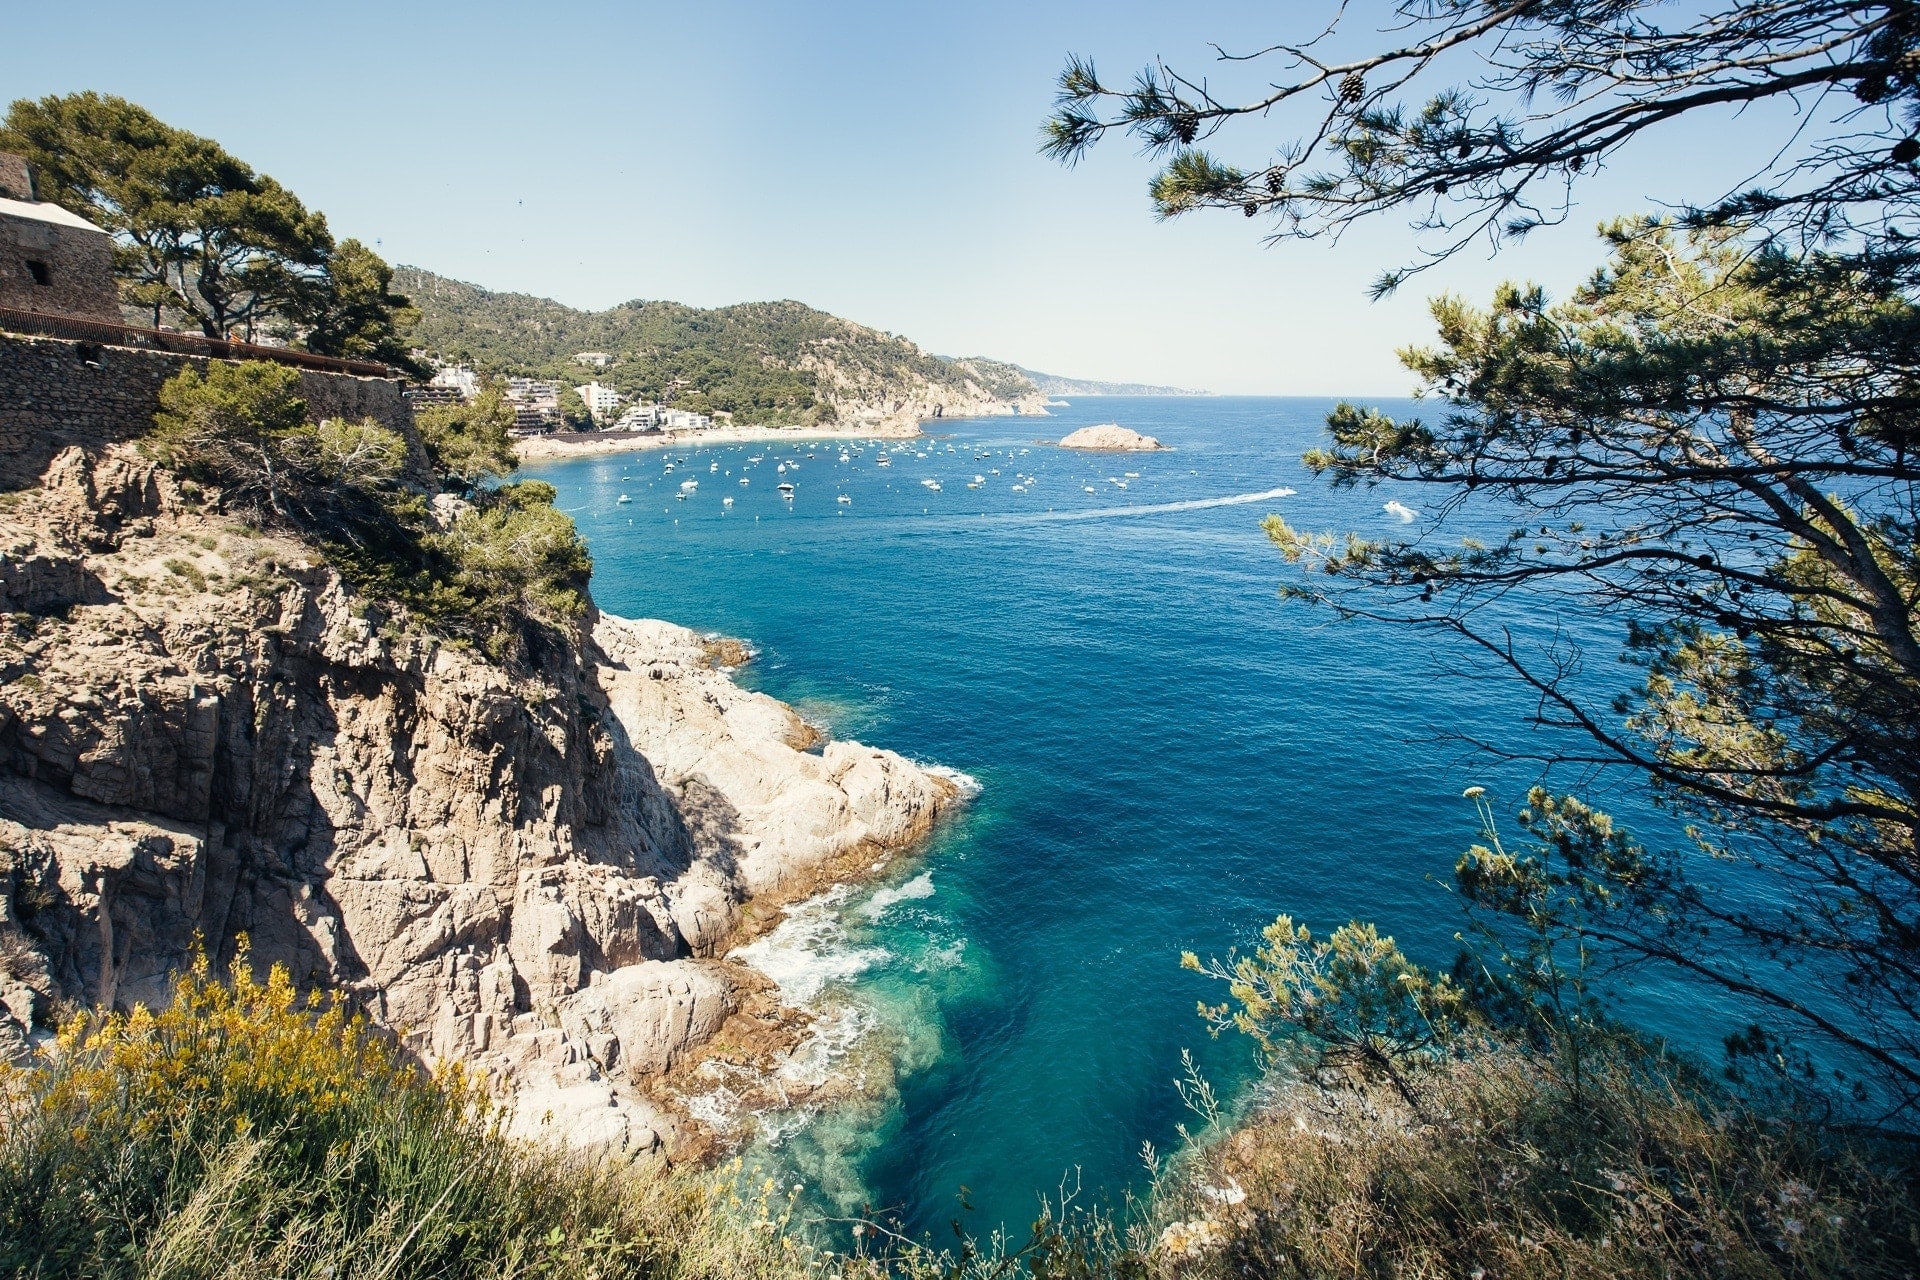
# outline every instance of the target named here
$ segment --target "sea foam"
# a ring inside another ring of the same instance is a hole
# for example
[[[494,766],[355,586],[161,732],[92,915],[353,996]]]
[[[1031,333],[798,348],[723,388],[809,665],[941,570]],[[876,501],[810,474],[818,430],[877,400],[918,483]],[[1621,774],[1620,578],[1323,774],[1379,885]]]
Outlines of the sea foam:
[[[868,920],[877,920],[893,906],[902,901],[930,898],[935,892],[931,871],[922,873],[897,887],[879,889],[859,910]]]

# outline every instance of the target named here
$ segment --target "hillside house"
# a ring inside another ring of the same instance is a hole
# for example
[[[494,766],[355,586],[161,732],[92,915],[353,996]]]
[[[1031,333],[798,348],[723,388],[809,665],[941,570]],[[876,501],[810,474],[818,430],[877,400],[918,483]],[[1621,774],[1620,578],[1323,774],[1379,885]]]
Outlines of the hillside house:
[[[101,228],[57,205],[38,200],[30,165],[20,156],[0,152],[0,308],[114,324],[121,323],[118,289],[114,278],[111,237]]]
[[[596,380],[575,388],[595,422],[603,423],[611,418],[619,407],[623,398],[613,387],[602,384]]]

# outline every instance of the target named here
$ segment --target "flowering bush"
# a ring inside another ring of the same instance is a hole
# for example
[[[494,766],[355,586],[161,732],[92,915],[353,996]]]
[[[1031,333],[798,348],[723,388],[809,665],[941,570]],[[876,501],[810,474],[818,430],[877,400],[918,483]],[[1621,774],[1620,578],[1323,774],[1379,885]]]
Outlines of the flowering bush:
[[[774,1280],[807,1272],[808,1251],[794,1247],[786,1215],[735,1191],[734,1182],[586,1160],[507,1142],[481,1092],[457,1069],[430,1076],[341,1002],[302,997],[282,968],[256,980],[243,949],[230,982],[219,981],[204,958],[179,977],[166,1009],[82,1015],[69,1022],[39,1064],[0,1075],[0,1275],[130,1277],[380,1276],[713,1277],[717,1280]]]

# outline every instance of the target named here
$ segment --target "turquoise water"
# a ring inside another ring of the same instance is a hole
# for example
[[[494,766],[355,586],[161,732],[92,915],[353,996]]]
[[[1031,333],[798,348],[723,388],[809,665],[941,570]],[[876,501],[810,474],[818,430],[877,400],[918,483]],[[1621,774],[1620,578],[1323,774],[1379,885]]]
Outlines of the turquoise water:
[[[600,607],[745,637],[761,651],[742,679],[794,704],[835,732],[965,772],[980,792],[919,859],[890,869],[885,883],[805,908],[756,957],[790,992],[823,1012],[837,1066],[866,1082],[861,1097],[817,1113],[770,1118],[761,1156],[797,1171],[822,1207],[891,1207],[918,1229],[943,1228],[968,1187],[974,1228],[1031,1221],[1037,1197],[1074,1169],[1088,1190],[1139,1184],[1141,1142],[1169,1149],[1186,1114],[1173,1086],[1185,1048],[1224,1092],[1244,1083],[1252,1066],[1246,1044],[1209,1040],[1193,1009],[1212,987],[1177,967],[1182,949],[1214,954],[1248,941],[1281,910],[1324,930],[1353,917],[1374,919],[1419,957],[1446,960],[1461,920],[1443,886],[1456,855],[1476,837],[1463,786],[1488,784],[1511,812],[1535,774],[1469,757],[1447,732],[1518,741],[1530,701],[1513,685],[1461,675],[1463,655],[1406,632],[1344,622],[1275,598],[1283,569],[1259,527],[1270,510],[1300,525],[1381,533],[1400,528],[1385,490],[1336,494],[1306,475],[1298,456],[1319,439],[1330,400],[1138,398],[1082,400],[1047,417],[949,422],[912,447],[814,441],[621,455],[537,466],[591,542]],[[1706,1047],[1732,1023],[1698,993],[1649,985],[1631,995],[1635,1015]],[[1109,419],[1160,437],[1171,452],[1081,455],[1035,442]],[[1604,792],[1598,797],[1627,818],[1648,818],[1638,796]],[[1587,627],[1617,648],[1613,624]]]

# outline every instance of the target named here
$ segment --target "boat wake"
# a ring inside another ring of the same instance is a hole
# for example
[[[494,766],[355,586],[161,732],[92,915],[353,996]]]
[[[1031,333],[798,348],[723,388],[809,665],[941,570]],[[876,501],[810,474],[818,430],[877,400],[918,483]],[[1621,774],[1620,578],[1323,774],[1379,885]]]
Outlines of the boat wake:
[[[1121,518],[1182,512],[1240,505],[1293,496],[1297,491],[1287,485],[1267,490],[1212,498],[1188,500],[1165,503],[1099,508],[1076,511],[1057,511],[1041,513],[1012,513],[998,518],[1008,522],[1033,523]]]

